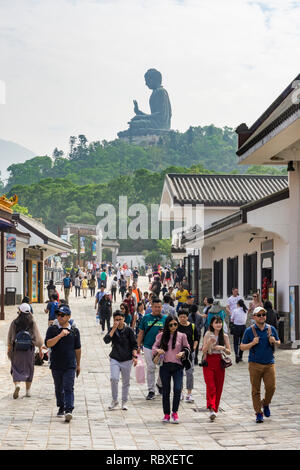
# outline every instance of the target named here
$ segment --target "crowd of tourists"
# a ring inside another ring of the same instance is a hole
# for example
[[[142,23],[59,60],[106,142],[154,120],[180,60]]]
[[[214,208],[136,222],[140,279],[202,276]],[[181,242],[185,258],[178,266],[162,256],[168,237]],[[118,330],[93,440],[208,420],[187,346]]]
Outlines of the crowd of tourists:
[[[55,285],[51,283],[47,286],[49,297],[45,311],[48,315],[48,327],[44,341],[35,322],[33,312],[28,298],[24,298],[18,312],[18,317],[11,323],[8,334],[8,356],[11,361],[11,372],[15,386],[13,398],[18,399],[21,381],[26,383],[26,396],[30,397],[30,389],[33,378],[34,364],[40,361],[49,360],[54,383],[58,412],[58,416],[64,416],[66,421],[71,421],[74,407],[74,383],[80,372],[81,350],[80,333],[71,316],[69,296],[77,278],[87,279],[87,287],[81,285],[79,289],[87,296],[85,289],[93,289],[90,296],[95,297],[96,322],[100,327],[104,342],[111,345],[110,360],[112,402],[109,406],[110,411],[118,407],[118,382],[122,377],[122,397],[121,408],[127,411],[132,367],[136,367],[136,376],[145,374],[148,392],[145,400],[154,400],[157,394],[162,395],[163,422],[179,423],[178,413],[180,402],[193,403],[194,373],[196,364],[201,366],[206,387],[206,397],[210,420],[214,421],[217,417],[224,384],[226,368],[232,366],[230,336],[232,336],[236,364],[243,362],[243,351],[249,351],[249,370],[253,404],[257,423],[263,422],[265,417],[270,417],[270,404],[275,391],[276,383],[274,359],[274,347],[280,344],[277,329],[277,316],[268,300],[263,304],[258,293],[253,293],[253,298],[248,308],[235,287],[224,308],[212,297],[204,297],[202,307],[190,292],[186,283],[184,270],[179,266],[172,271],[170,267],[148,266],[145,273],[149,280],[148,290],[142,292],[139,286],[140,273],[137,267],[129,271],[127,266],[108,269],[103,268],[99,273],[75,273],[75,279],[67,273],[62,284],[65,299],[61,299]],[[121,299],[120,306],[113,311],[113,305],[117,300],[118,292]],[[265,397],[261,400],[261,381],[265,383]],[[90,287],[88,283],[95,279],[96,287]],[[173,397],[171,406],[171,382],[173,382]]]

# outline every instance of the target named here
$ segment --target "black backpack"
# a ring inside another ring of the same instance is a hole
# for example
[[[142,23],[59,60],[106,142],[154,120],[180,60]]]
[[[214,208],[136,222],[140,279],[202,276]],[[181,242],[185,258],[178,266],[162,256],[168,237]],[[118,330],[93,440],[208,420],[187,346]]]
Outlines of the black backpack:
[[[14,349],[17,351],[27,351],[33,348],[33,345],[31,336],[29,332],[27,331],[21,331],[17,333],[14,344]]]

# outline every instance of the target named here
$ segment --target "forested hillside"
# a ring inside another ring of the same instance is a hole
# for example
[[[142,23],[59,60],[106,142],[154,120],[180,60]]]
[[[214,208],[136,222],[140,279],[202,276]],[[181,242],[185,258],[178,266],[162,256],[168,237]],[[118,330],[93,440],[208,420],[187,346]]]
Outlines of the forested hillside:
[[[39,156],[29,160],[22,164],[13,164],[8,168],[10,175],[6,189],[8,195],[18,194],[20,205],[28,209],[31,216],[41,218],[48,228],[57,234],[67,222],[94,224],[98,222],[96,215],[97,206],[104,203],[111,204],[116,208],[118,218],[119,196],[128,196],[128,205],[136,203],[145,204],[149,209],[151,204],[160,202],[165,173],[243,173],[268,173],[279,174],[287,170],[271,167],[249,167],[237,166],[236,147],[236,135],[232,129],[226,127],[222,129],[212,126],[190,128],[186,133],[172,132],[156,145],[144,147],[118,140],[111,142],[93,142],[88,145],[86,136],[70,137],[70,152],[66,157],[61,150],[55,149],[52,156]],[[152,247],[154,241],[149,240],[127,241],[123,240],[121,249],[140,251]]]
[[[30,184],[35,183],[45,178],[62,178],[66,177],[75,184],[85,185],[86,184],[108,182],[113,176],[133,174],[134,170],[145,169],[156,171],[160,171],[170,166],[190,167],[194,165],[201,165],[208,170],[219,172],[230,172],[238,169],[239,172],[244,172],[247,168],[237,166],[237,158],[235,153],[237,145],[237,138],[233,129],[226,127],[222,130],[212,125],[203,127],[190,127],[187,132],[181,133],[172,131],[168,136],[160,139],[158,145],[148,146],[140,146],[125,142],[119,139],[111,142],[88,142],[84,135],[70,138],[70,149],[68,155],[64,155],[62,151],[54,149],[52,156],[38,156],[23,163],[10,165],[8,169],[10,176],[7,185],[8,189],[17,184]]]

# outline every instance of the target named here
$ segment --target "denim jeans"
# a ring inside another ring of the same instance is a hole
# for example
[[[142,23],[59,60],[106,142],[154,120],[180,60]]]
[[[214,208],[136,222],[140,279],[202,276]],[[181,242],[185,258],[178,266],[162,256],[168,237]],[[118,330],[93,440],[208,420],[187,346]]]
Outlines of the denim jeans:
[[[65,410],[65,412],[72,412],[74,408],[74,388],[75,374],[76,370],[74,369],[58,370],[52,369],[52,375],[54,380],[56,399],[58,407]]]
[[[170,415],[170,404],[171,382],[171,378],[173,378],[174,386],[174,395],[173,399],[172,412],[177,412],[179,407],[182,387],[183,383],[183,367],[178,364],[174,363],[163,363],[160,369],[160,375],[162,383],[163,389],[163,408],[164,414]]]

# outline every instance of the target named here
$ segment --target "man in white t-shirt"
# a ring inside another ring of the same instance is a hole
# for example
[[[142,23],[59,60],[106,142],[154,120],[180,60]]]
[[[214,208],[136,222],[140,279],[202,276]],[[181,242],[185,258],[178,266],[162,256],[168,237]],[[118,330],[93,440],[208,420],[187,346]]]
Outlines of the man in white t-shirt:
[[[132,273],[130,269],[128,267],[125,271],[124,276],[125,274],[125,278],[127,282],[127,288],[129,287],[131,279],[131,275]]]
[[[226,309],[226,311],[229,315],[230,322],[231,320],[231,316],[233,312],[237,307],[237,303],[242,297],[238,295],[238,290],[237,288],[233,288],[232,290],[232,294],[228,299]]]

